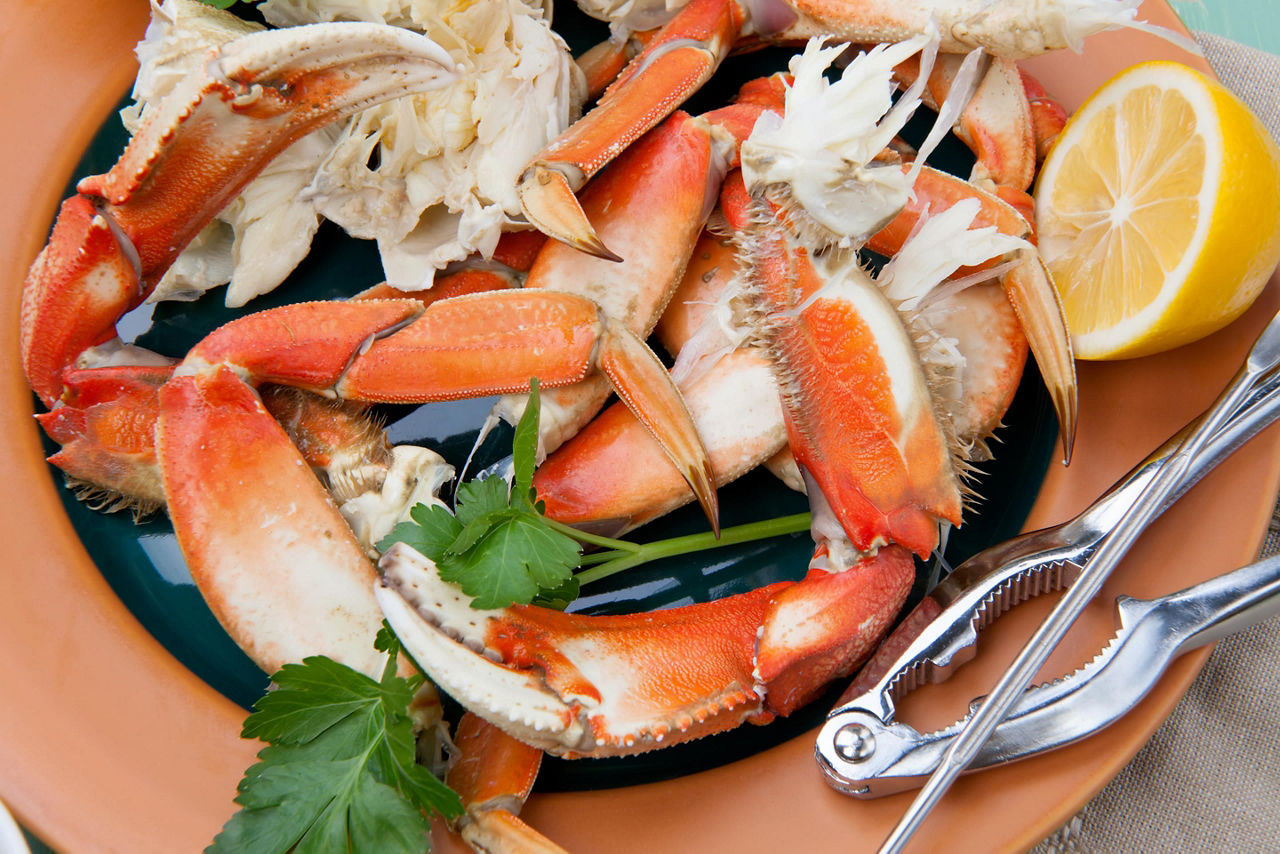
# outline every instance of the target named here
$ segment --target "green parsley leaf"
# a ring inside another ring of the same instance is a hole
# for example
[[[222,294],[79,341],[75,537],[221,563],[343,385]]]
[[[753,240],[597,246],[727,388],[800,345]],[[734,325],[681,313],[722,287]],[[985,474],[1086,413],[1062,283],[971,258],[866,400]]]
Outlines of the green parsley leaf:
[[[580,595],[580,584],[578,578],[572,577],[556,588],[542,591],[532,599],[532,604],[563,611]]]
[[[411,521],[398,523],[390,533],[378,543],[379,552],[385,552],[396,542],[403,542],[438,563],[461,532],[462,524],[444,507],[438,504],[430,506],[419,503],[410,510]]]
[[[465,551],[454,559],[437,563],[441,578],[459,584],[464,592],[473,598],[472,606],[479,609],[500,608],[513,603],[529,603],[543,590],[556,590],[569,581],[580,560],[580,549],[576,541],[550,528],[542,517],[531,512],[514,510],[504,514],[495,514],[488,519],[488,528]]]
[[[379,634],[374,646],[390,654],[380,681],[322,656],[306,658],[302,664],[286,664],[272,678],[276,688],[260,699],[245,722],[241,736],[269,742],[240,783],[236,800],[242,809],[231,818],[207,850],[214,853],[246,850],[312,852],[419,849],[427,847],[430,828],[427,811],[451,818],[462,813],[460,798],[416,761],[416,747],[408,707],[422,676],[405,679],[395,674],[394,658],[400,644],[387,629]]]
[[[502,477],[491,476],[482,479],[469,481],[459,487],[457,496],[456,517],[462,528],[453,544],[446,549],[448,553],[460,555],[468,551],[491,528],[514,512],[510,500],[511,492],[506,481]]]
[[[513,463],[514,473],[512,491],[519,499],[532,502],[534,495],[532,481],[537,462],[538,428],[540,413],[539,383],[534,377],[531,381],[531,390],[525,409],[516,425],[513,442]]]
[[[537,450],[537,426],[540,410],[537,379],[531,381],[530,400],[516,428],[513,451],[515,473],[513,486],[498,476],[468,481],[458,486],[454,515],[442,507],[415,506],[410,513],[412,521],[398,524],[377,546],[384,553],[394,542],[403,542],[435,562],[442,578],[457,584],[473,599],[472,606],[479,609],[500,608],[516,603],[571,601],[578,594],[572,571],[580,565],[581,553],[579,542],[544,517],[542,503],[535,503],[532,482]]]

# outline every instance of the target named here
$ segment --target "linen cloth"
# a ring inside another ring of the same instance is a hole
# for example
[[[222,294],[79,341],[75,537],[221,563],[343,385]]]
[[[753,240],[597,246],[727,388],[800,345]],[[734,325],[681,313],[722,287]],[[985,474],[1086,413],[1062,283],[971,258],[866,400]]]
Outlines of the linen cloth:
[[[1221,641],[1179,705],[1127,767],[1061,829],[1034,849],[1034,854],[1101,852],[1280,851],[1280,687],[1280,619],[1275,619]],[[1207,58],[1224,83],[1248,103],[1275,137],[1280,140],[1280,58],[1209,33],[1195,33]],[[1280,553],[1280,507],[1276,509],[1260,557]]]

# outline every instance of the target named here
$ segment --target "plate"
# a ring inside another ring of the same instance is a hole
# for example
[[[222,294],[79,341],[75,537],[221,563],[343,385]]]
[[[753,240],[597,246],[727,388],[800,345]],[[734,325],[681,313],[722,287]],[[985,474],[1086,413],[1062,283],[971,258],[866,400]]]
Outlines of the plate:
[[[0,378],[0,428],[12,449],[0,465],[6,482],[24,489],[0,521],[11,556],[0,593],[0,671],[12,699],[0,712],[0,766],[7,770],[0,792],[25,822],[58,848],[187,849],[203,847],[233,809],[234,786],[256,748],[236,737],[244,711],[181,664],[134,619],[80,546],[44,466],[30,398],[12,357]],[[569,848],[666,849],[711,845],[763,851],[799,843],[808,851],[874,847],[905,808],[905,796],[868,803],[847,801],[823,786],[812,763],[812,735],[802,735],[748,759],[662,783],[608,790],[537,795],[525,809],[528,819]],[[22,125],[6,135],[0,169],[12,201],[3,214],[3,344],[15,354],[18,290],[78,156],[132,77],[130,49],[145,26],[145,5],[116,0],[104,3],[23,4],[10,14],[9,47],[1,60],[12,84],[0,98]],[[1280,303],[1273,285],[1256,308],[1225,332],[1176,353],[1128,363],[1081,367],[1081,430],[1075,466],[1050,470],[1027,524],[1052,524],[1074,513],[1207,402],[1230,375],[1253,334]],[[1029,763],[961,781],[922,834],[922,845],[940,846],[963,831],[995,848],[1027,846],[1057,827],[1135,752],[1185,689],[1204,654],[1184,659],[1136,713],[1089,744]],[[1208,479],[1146,536],[1113,582],[1113,591],[1158,595],[1242,563],[1256,551],[1275,495],[1280,459],[1273,442],[1260,438]],[[1028,65],[1071,106],[1112,71],[1140,58],[1189,58],[1162,42],[1129,33],[1094,38],[1083,59],[1070,55],[1042,58]],[[904,718],[919,725],[947,723],[1015,651],[1045,602],[1020,609],[997,625],[965,680],[916,692],[905,706]],[[1063,672],[1091,656],[1110,629],[1109,605],[1095,606],[1047,669]],[[1164,4],[1147,2],[1142,14],[1168,25],[1176,20]],[[44,90],[59,92],[58,103],[26,104]]]
[[[127,608],[164,647],[204,681],[248,711],[270,681],[222,629],[193,582],[167,515],[160,513],[138,522],[129,513],[99,513],[66,489],[60,491],[66,513],[90,557]],[[637,613],[708,601],[803,577],[814,547],[807,532],[656,561],[593,584],[571,605],[574,611],[595,614]],[[949,533],[942,565],[955,566],[979,549],[1016,535],[1029,512],[1057,446],[1056,421],[1048,393],[1033,366],[1027,372],[997,434],[999,455],[977,466],[971,488],[995,499],[972,502],[962,527]],[[741,727],[711,740],[699,740],[639,755],[577,762],[548,758],[537,779],[540,792],[627,786],[673,778],[731,762],[777,745],[820,724],[843,688],[833,683],[822,697],[767,727]],[[503,424],[479,443],[479,433],[496,397],[412,406],[377,406],[373,411],[393,443],[430,447],[458,470],[481,471],[510,454],[512,430]],[[305,259],[279,288],[254,300],[250,309],[260,311],[287,304],[349,297],[383,276],[374,242],[349,238],[336,225],[324,223]],[[214,330],[248,311],[225,308],[223,289],[214,289],[195,301],[145,305],[118,322],[127,341],[178,358]],[[808,501],[762,468],[720,489],[721,523],[726,527],[804,512]],[[731,58],[711,86],[704,87],[687,106],[696,114],[728,101],[741,82],[784,70],[794,51],[779,46]],[[100,127],[75,168],[74,176],[106,173],[116,161],[129,136],[113,114]],[[692,503],[633,533],[635,540],[653,540],[707,532],[702,510]],[[576,53],[607,38],[607,27],[570,6],[558,13],[556,27]],[[969,175],[975,158],[959,140],[949,139],[931,157],[934,167]],[[905,608],[913,607],[942,568],[922,562]],[[902,132],[909,143],[921,144],[933,120],[923,114]],[[445,709],[454,722],[462,711],[449,703]],[[46,456],[57,452],[57,444],[45,438]],[[63,484],[62,472],[50,466],[50,477]],[[441,496],[451,500],[450,483]],[[74,178],[64,193],[74,193]]]

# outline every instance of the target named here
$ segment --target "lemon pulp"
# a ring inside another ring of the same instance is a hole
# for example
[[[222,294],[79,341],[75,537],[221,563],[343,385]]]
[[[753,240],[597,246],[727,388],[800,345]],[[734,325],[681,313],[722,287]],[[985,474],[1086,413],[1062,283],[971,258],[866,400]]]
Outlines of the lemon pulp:
[[[1035,192],[1041,251],[1059,289],[1077,357],[1100,359],[1145,355],[1187,343],[1226,325],[1252,303],[1280,258],[1280,152],[1256,117],[1225,88],[1183,65],[1163,62],[1135,66],[1109,81],[1071,118],[1047,160]]]

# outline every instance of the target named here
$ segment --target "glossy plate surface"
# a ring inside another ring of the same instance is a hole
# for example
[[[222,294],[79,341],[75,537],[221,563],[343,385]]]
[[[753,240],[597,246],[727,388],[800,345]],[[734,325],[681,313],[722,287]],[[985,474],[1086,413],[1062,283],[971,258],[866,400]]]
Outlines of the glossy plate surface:
[[[18,492],[3,520],[7,553],[0,607],[0,669],[10,700],[0,712],[0,793],[23,819],[59,848],[188,849],[203,847],[231,811],[234,786],[256,748],[236,738],[244,710],[225,696],[252,699],[260,675],[212,676],[184,645],[181,619],[168,636],[147,620],[160,645],[120,602],[143,614],[146,590],[129,590],[100,556],[101,572],[84,552],[44,465],[29,395],[16,368],[16,314],[20,284],[78,156],[132,77],[131,47],[145,25],[144,3],[23,4],[10,22],[12,48],[0,60],[12,85],[0,96],[12,117],[0,164],[10,200],[0,235],[6,369],[0,377],[0,427],[11,446],[0,466]],[[754,757],[663,783],[603,791],[538,795],[527,807],[528,818],[568,847],[652,850],[708,844],[764,851],[799,842],[807,850],[873,848],[907,804],[903,797],[869,803],[847,801],[822,786],[811,760],[812,736],[803,734]],[[1117,365],[1082,366],[1082,428],[1075,466],[1050,471],[1028,524],[1038,527],[1069,516],[1212,398],[1277,300],[1274,286],[1244,320],[1206,342],[1167,356]],[[924,834],[926,846],[964,832],[997,848],[1027,844],[1053,829],[1113,774],[1165,715],[1193,674],[1199,657],[1183,663],[1134,715],[1090,745],[961,783]],[[1242,562],[1253,554],[1269,514],[1278,464],[1274,444],[1264,439],[1246,449],[1170,514],[1114,579],[1112,592],[1165,593]],[[1128,62],[1154,57],[1189,58],[1148,37],[1125,34],[1095,38],[1084,58],[1069,54],[1035,61],[1035,71],[1070,105]],[[982,686],[976,671],[995,673],[1029,631],[1035,605],[1001,621],[966,680],[915,694],[903,714],[913,724],[947,723]],[[1096,651],[1110,626],[1109,605],[1097,606],[1049,669],[1066,670]],[[1148,2],[1143,14],[1167,24],[1175,21],[1165,6]],[[137,540],[144,551],[164,552],[163,537]],[[45,90],[63,93],[56,104],[40,101]],[[989,495],[994,505],[1018,504],[1007,496]],[[197,678],[174,655],[205,676]]]

